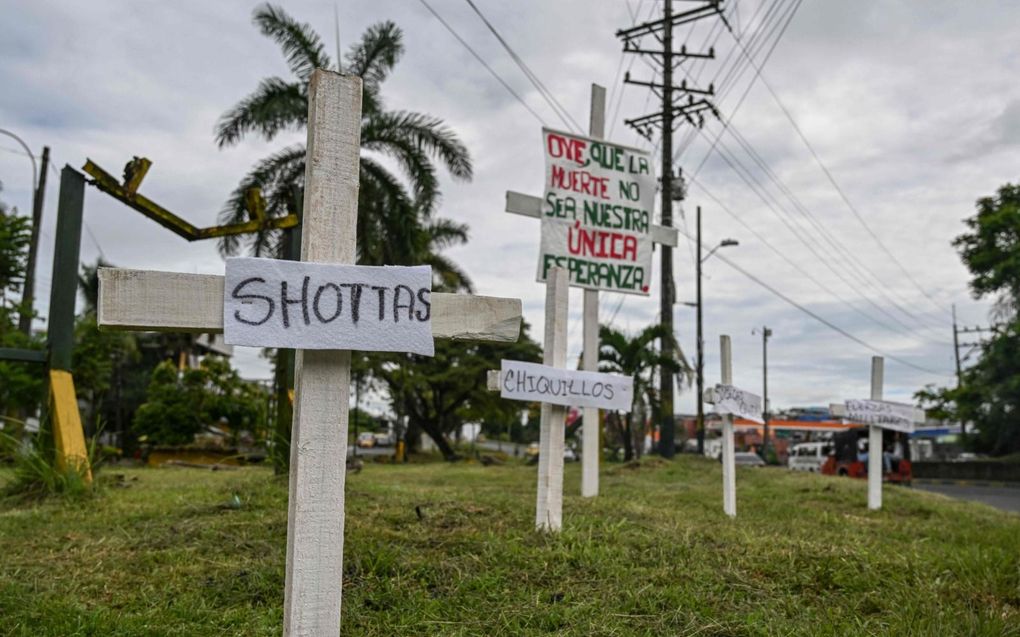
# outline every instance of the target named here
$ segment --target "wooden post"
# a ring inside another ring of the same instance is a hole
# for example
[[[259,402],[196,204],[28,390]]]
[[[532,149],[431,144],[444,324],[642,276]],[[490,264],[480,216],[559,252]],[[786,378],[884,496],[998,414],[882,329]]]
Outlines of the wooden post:
[[[582,476],[581,491],[583,497],[593,497],[598,495],[599,487],[599,468],[601,452],[599,409],[587,407],[583,411],[582,466]],[[583,349],[582,366],[585,371],[598,371],[599,349],[599,294],[597,290],[583,289]],[[592,83],[591,90],[591,103],[589,132],[591,137],[601,140],[604,136],[605,108],[606,92],[604,87]]]
[[[723,501],[725,514],[731,517],[736,517],[735,455],[735,449],[732,416],[725,413],[722,417],[722,426],[723,446],[722,453],[723,475]],[[721,368],[721,382],[725,385],[733,385],[732,368],[731,341],[729,335],[720,335]]]
[[[57,466],[62,469],[72,467],[80,471],[87,482],[91,481],[91,470],[71,372],[74,340],[75,303],[77,296],[81,230],[83,223],[83,209],[85,180],[83,175],[69,166],[62,169],[59,189],[55,247],[47,335],[49,354],[49,396],[51,423],[54,438]]]
[[[543,403],[541,407],[537,500],[536,505],[536,529],[557,532],[562,528],[562,502],[565,422],[567,407]],[[568,295],[568,273],[563,267],[550,268],[546,283],[545,325],[543,363],[548,366],[563,368],[566,362]]]
[[[296,351],[296,381],[290,469],[284,624],[284,636],[306,636],[335,635],[339,634],[343,572],[345,460],[347,453],[350,377],[350,351],[300,350]],[[302,226],[301,260],[325,263],[355,263],[359,173],[362,83],[360,78],[316,69],[310,81],[305,186]]]
[[[883,458],[882,429],[875,425],[869,425],[868,468],[868,509],[873,510],[881,510],[882,504]],[[875,355],[872,359],[871,380],[871,400],[883,400],[884,368],[884,358]]]

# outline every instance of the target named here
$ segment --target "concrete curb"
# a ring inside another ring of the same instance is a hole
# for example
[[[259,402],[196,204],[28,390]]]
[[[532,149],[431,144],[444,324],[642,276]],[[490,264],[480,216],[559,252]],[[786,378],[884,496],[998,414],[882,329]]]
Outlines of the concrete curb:
[[[991,481],[979,480],[962,480],[940,479],[922,479],[914,478],[912,482],[916,485],[944,485],[961,486],[984,487],[1011,488],[1020,489],[1020,482]]]

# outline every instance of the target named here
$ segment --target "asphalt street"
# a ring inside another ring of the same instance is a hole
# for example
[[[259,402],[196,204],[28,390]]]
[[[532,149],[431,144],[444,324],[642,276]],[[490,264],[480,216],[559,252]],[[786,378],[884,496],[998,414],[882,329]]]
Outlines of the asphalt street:
[[[1003,487],[999,486],[982,486],[966,484],[920,484],[915,481],[915,488],[938,493],[957,499],[980,502],[1005,511],[1020,513],[1020,486]]]

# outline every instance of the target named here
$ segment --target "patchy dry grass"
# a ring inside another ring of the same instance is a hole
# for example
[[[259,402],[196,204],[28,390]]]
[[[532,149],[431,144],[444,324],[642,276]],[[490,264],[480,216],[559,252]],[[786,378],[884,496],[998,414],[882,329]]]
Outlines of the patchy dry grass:
[[[370,466],[349,478],[343,621],[344,635],[996,635],[1020,635],[1020,517],[903,488],[887,487],[884,512],[868,512],[865,482],[757,469],[738,470],[738,519],[722,515],[719,464],[687,456],[674,462],[651,462],[635,468],[616,465],[602,472],[603,497],[581,500],[578,466],[568,466],[563,534],[550,536],[533,532],[534,467],[459,465]],[[191,469],[123,470],[123,486],[108,485],[99,497],[80,503],[0,504],[0,635],[278,635],[281,627],[286,523],[286,482],[259,468],[217,473]],[[236,493],[241,508],[230,506]]]

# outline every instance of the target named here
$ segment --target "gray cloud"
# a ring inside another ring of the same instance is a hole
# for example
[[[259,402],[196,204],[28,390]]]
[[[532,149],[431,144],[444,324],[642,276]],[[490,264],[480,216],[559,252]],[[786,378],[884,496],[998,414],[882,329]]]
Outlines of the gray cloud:
[[[764,72],[861,213],[921,284],[944,306],[956,301],[966,322],[983,321],[986,308],[966,297],[967,273],[949,244],[977,199],[1016,176],[1015,144],[1020,134],[1020,89],[1010,80],[1020,72],[1020,47],[1013,33],[1020,7],[1010,2],[980,2],[963,10],[953,1],[805,3]],[[17,131],[36,148],[49,143],[57,160],[79,167],[88,156],[114,172],[136,153],[155,160],[142,191],[197,224],[211,224],[231,188],[255,160],[302,137],[291,133],[269,144],[253,139],[225,151],[216,150],[211,133],[219,115],[269,75],[288,75],[279,51],[249,24],[253,2],[97,3],[85,10],[68,0],[5,4],[0,30],[0,126]],[[541,337],[543,287],[534,282],[539,224],[502,212],[504,190],[538,191],[543,174],[539,124],[417,3],[350,0],[339,4],[344,48],[375,20],[394,19],[405,31],[407,54],[383,89],[388,106],[441,116],[465,140],[475,159],[476,180],[466,185],[444,178],[444,215],[471,224],[471,243],[449,251],[473,275],[480,293],[521,297],[535,337]],[[758,85],[732,121],[817,219],[925,323],[939,323],[943,330],[923,329],[925,338],[883,327],[849,309],[846,300],[878,316],[859,294],[888,305],[869,282],[854,292],[809,252],[716,155],[712,156],[697,179],[778,249],[845,301],[836,300],[761,244],[695,186],[683,209],[704,206],[706,243],[734,236],[742,245],[726,253],[735,262],[862,339],[924,367],[950,372],[952,349],[926,339],[950,340],[946,314],[924,298],[863,230],[828,183],[770,97]],[[752,389],[760,385],[760,343],[750,329],[765,322],[776,330],[769,366],[774,405],[824,403],[867,392],[870,352],[822,326],[714,259],[706,268],[706,338],[709,379],[716,378],[718,333],[733,335],[736,380]],[[621,55],[614,31],[630,22],[626,3],[526,1],[482,6],[513,46],[581,124],[586,124],[589,85],[595,81],[623,94],[620,119],[650,111],[645,91],[612,85]],[[107,258],[122,266],[218,273],[223,266],[212,244],[188,244],[94,190],[88,191],[86,220]],[[564,127],[463,2],[433,2],[435,6],[551,127]],[[5,151],[0,154],[4,199],[28,211],[27,160]],[[286,9],[316,27],[334,51],[332,4],[293,1]],[[888,396],[904,398],[926,382],[948,380],[888,362]],[[657,317],[658,299],[627,298],[614,323],[635,331]],[[57,181],[51,173],[38,296],[47,299]],[[846,265],[772,185],[767,186],[826,259],[843,272]],[[694,299],[693,264],[688,246],[676,251],[679,300]],[[693,310],[676,309],[678,338],[693,357]],[[268,366],[252,351],[240,351],[237,359],[247,375],[268,375]],[[571,355],[580,350],[580,293],[571,296]],[[701,160],[709,144],[698,135],[682,162],[689,171]],[[615,141],[643,143],[619,122],[611,122]],[[680,37],[700,47],[710,29],[701,25]],[[100,249],[85,235],[82,259],[94,260]],[[601,313],[608,320],[620,297],[606,294]],[[744,28],[758,2],[745,0],[740,8]],[[725,33],[715,43],[721,59],[734,43]],[[728,114],[744,88],[741,84],[720,106]],[[650,77],[647,66],[634,62],[633,76]],[[679,404],[688,412],[693,404],[688,391]],[[709,64],[701,77],[710,81],[717,71]],[[762,180],[749,158],[738,156]],[[890,308],[911,326],[918,322]]]

